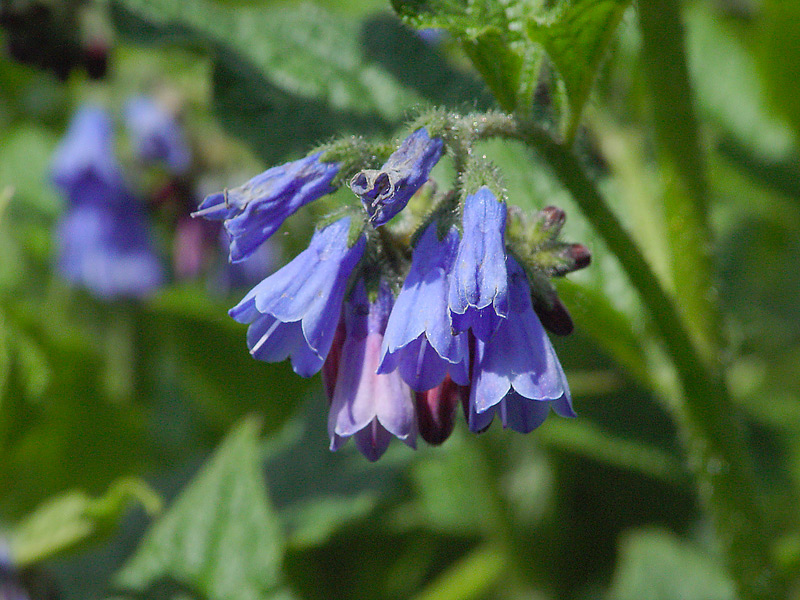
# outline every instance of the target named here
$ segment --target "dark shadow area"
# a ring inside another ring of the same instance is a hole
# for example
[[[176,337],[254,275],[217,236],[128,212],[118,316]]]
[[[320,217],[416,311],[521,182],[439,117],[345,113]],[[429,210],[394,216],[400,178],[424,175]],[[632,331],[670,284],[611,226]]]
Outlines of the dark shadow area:
[[[366,19],[361,30],[361,43],[366,57],[380,64],[403,85],[415,90],[432,104],[460,110],[486,110],[494,106],[491,94],[479,79],[471,73],[455,69],[446,60],[440,47],[435,43],[428,43],[412,30],[404,26],[395,16],[382,14]]]

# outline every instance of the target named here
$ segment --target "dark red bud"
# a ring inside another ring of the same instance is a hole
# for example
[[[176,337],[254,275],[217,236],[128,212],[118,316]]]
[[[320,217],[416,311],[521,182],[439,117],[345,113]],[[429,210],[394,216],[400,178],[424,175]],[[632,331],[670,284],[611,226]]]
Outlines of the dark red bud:
[[[456,384],[448,375],[439,386],[424,392],[415,392],[415,399],[417,411],[418,427],[421,437],[428,443],[432,445],[438,445],[442,443],[449,437],[453,430],[455,422],[455,411],[459,402],[469,397],[469,387]]]
[[[559,336],[566,336],[572,333],[574,329],[574,325],[571,317],[566,307],[557,295],[554,294],[545,302],[533,297],[533,307],[542,324],[546,329]]]
[[[588,248],[581,244],[572,244],[569,248],[569,256],[574,262],[574,270],[585,268],[591,263],[591,254]]]
[[[336,385],[343,347],[345,341],[346,333],[345,321],[342,317],[339,322],[327,357],[323,364],[321,371],[324,386],[329,405],[332,401]]]

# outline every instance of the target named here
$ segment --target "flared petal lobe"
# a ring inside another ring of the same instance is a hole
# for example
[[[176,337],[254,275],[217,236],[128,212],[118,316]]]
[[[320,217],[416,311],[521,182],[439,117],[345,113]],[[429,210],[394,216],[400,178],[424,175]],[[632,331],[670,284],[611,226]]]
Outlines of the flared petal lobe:
[[[238,262],[250,256],[258,247],[278,230],[286,219],[303,206],[335,190],[331,183],[340,170],[340,164],[320,161],[322,153],[318,152],[299,160],[272,168],[256,176],[241,186],[207,197],[192,216],[214,220],[224,220],[226,228],[231,237],[230,262]]]
[[[395,436],[410,446],[415,447],[417,429],[415,412],[411,392],[398,373],[376,374],[381,345],[392,305],[392,295],[386,286],[381,285],[375,302],[369,302],[362,279],[357,285],[345,308],[346,335],[339,359],[328,422],[332,450],[336,450],[350,437],[354,437],[358,448],[369,460],[377,460],[387,448],[391,436]]]
[[[571,398],[566,378],[555,351],[531,305],[529,285],[524,272],[514,258],[509,256],[508,263],[510,308],[507,318],[501,322],[494,336],[487,342],[476,339],[475,346],[469,413],[470,428],[475,431],[483,430],[491,421],[494,414],[499,411],[504,425],[518,431],[527,432],[538,426],[546,417],[548,404],[563,416],[574,416],[571,406]]]
[[[467,334],[453,335],[449,318],[447,301],[448,291],[448,275],[459,240],[458,233],[453,227],[440,242],[437,235],[437,223],[432,223],[423,234],[414,251],[411,267],[389,318],[382,347],[379,373],[388,373],[398,369],[403,379],[416,391],[421,392],[437,387],[448,374],[460,385],[468,384],[468,357]]]
[[[405,139],[399,147],[379,170],[364,170],[356,174],[351,182],[351,190],[360,197],[374,227],[384,225],[407,205],[410,199],[428,179],[431,171],[441,157],[443,149],[443,139],[436,137],[430,137],[425,127],[419,129]]]
[[[191,153],[182,128],[173,115],[171,114],[154,99],[146,96],[139,96],[128,101],[125,107],[124,116],[137,154],[142,160],[162,163],[173,173],[178,175],[186,172],[191,164]]]
[[[365,247],[365,240],[362,236],[352,247],[347,246],[350,219],[346,217],[315,233],[308,247],[288,264],[253,288],[229,313],[238,322],[251,324],[248,330],[248,347],[255,358],[269,362],[276,362],[291,357],[294,370],[302,376],[308,377],[319,371],[330,349],[336,329],[349,276],[361,257]]]
[[[463,234],[451,272],[449,292],[449,308],[453,330],[458,333],[471,329],[478,339],[488,341],[508,313],[508,281],[504,240],[506,220],[506,205],[497,199],[488,187],[484,186],[466,198],[463,217]]]

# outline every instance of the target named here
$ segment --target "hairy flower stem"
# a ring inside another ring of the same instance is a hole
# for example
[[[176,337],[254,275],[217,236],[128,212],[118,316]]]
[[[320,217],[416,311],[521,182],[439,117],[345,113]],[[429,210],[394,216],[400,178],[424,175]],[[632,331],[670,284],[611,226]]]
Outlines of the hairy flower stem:
[[[663,288],[638,247],[583,170],[578,160],[544,130],[534,124],[518,122],[511,117],[495,113],[487,115],[482,121],[480,137],[500,136],[523,141],[545,159],[617,258],[650,311],[650,315],[674,364],[683,392],[681,400],[666,402],[684,437],[690,467],[699,497],[711,515],[720,541],[727,556],[729,570],[737,584],[741,598],[748,600],[782,599],[784,585],[769,555],[769,537],[759,503],[752,463],[745,443],[741,422],[721,375],[712,365],[704,361],[680,317],[674,301]]]

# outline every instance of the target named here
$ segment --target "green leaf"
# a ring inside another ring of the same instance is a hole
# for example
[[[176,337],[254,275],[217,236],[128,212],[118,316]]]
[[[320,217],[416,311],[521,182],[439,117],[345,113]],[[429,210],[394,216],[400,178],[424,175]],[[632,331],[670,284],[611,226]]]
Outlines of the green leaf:
[[[367,132],[390,129],[403,118],[408,107],[421,102],[422,98],[413,90],[398,84],[392,75],[365,55],[361,39],[368,33],[360,31],[358,23],[309,4],[282,6],[232,8],[205,0],[188,3],[180,0],[118,0],[111,5],[116,28],[123,35],[136,42],[154,44],[181,44],[204,49],[212,58],[215,111],[226,126],[249,141],[264,159],[270,161],[292,152],[307,151],[310,145],[328,137],[350,131]]]
[[[159,587],[171,586],[211,600],[256,600],[276,597],[281,591],[281,572],[284,547],[280,524],[269,502],[263,476],[258,437],[259,423],[249,418],[236,427],[223,442],[217,452],[173,503],[166,514],[150,528],[133,557],[116,577],[118,597],[151,597]]]
[[[524,64],[523,56],[511,50],[501,32],[493,29],[479,35],[472,39],[466,39],[462,41],[462,46],[476,69],[483,77],[487,85],[492,91],[499,105],[508,112],[513,112],[517,107],[519,86]]]
[[[583,108],[587,101],[599,69],[624,13],[630,4],[630,0],[573,0],[555,18],[545,21],[529,20],[526,30],[530,39],[541,44],[555,65],[564,81],[570,106],[570,114],[566,129],[565,139],[569,142],[573,141]]]
[[[116,481],[102,497],[93,498],[80,491],[71,491],[51,499],[37,508],[11,531],[10,548],[16,564],[22,568],[95,541],[109,534],[131,504],[141,504],[150,515],[157,513],[161,508],[161,500],[144,481],[134,478],[125,478]]]
[[[620,311],[599,291],[586,285],[564,279],[557,282],[558,293],[574,318],[577,326],[608,352],[621,367],[640,384],[647,388],[652,388],[653,383],[642,341],[642,334],[636,331],[628,316]]]
[[[521,25],[534,9],[532,4],[524,0],[514,0],[502,3],[491,0],[470,1],[464,0],[392,0],[393,7],[406,23],[415,28],[443,28],[460,41],[465,52],[492,92],[502,109],[511,113],[516,110],[529,111],[538,74],[539,61],[541,54],[527,39],[520,35]]]
[[[800,80],[797,75],[797,66],[800,59],[800,8],[794,0],[766,0],[759,15],[759,27],[757,31],[758,46],[755,55],[760,64],[762,76],[773,107],[782,113],[791,125],[796,136],[800,136],[800,107],[797,100],[800,89]]]
[[[621,539],[618,566],[612,582],[609,596],[610,600],[732,600],[737,597],[734,586],[715,557],[703,551],[693,544],[680,540],[670,533],[659,530],[639,530],[628,533]]]

